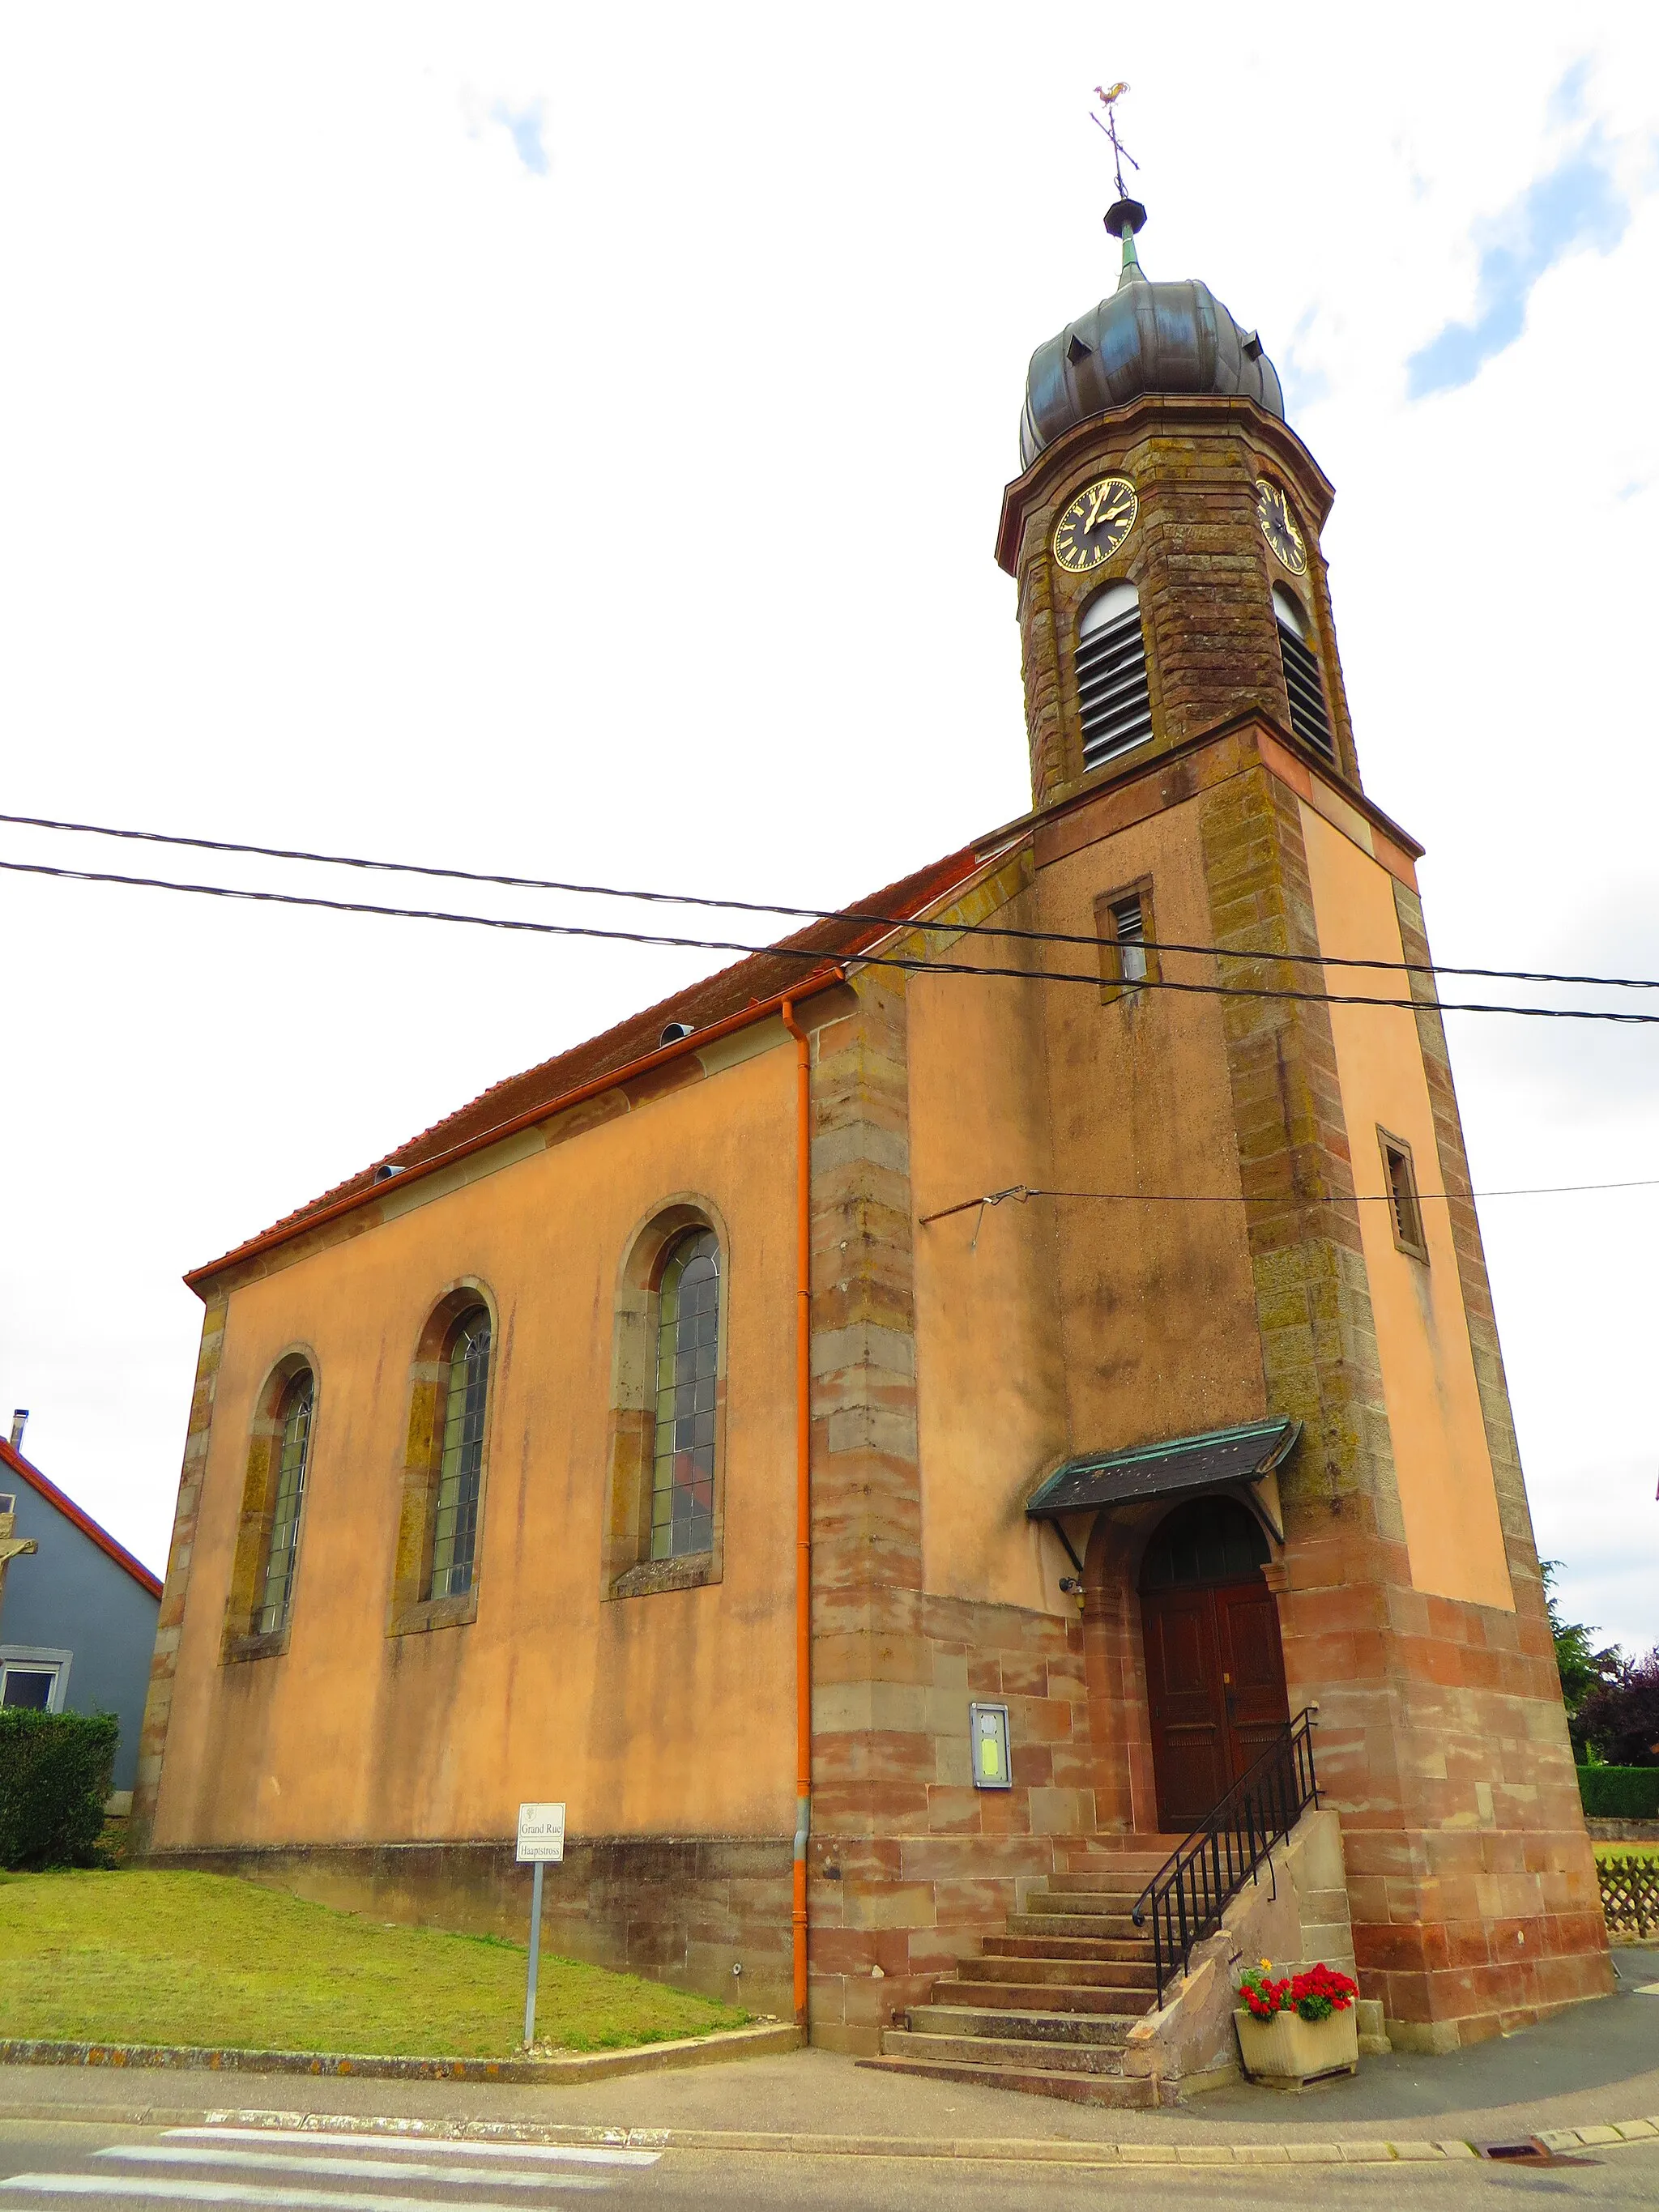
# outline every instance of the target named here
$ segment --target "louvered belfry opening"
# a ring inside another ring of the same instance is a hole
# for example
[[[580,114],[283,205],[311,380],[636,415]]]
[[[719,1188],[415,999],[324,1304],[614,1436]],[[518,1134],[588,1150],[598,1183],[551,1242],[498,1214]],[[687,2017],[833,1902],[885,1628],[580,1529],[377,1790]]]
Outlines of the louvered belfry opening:
[[[1108,586],[1086,608],[1080,622],[1075,663],[1082,730],[1084,769],[1089,771],[1141,744],[1152,734],[1146,649],[1138,593],[1133,585],[1121,582]]]
[[[1306,639],[1306,618],[1294,598],[1280,586],[1273,586],[1273,597],[1293,732],[1335,765],[1336,751],[1318,660]]]

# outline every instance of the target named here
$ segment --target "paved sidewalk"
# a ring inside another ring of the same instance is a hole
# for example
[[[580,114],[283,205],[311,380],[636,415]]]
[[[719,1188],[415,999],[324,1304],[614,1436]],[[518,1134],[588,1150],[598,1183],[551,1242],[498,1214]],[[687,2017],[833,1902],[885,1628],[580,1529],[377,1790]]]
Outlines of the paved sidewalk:
[[[1437,2059],[1402,2054],[1363,2060],[1359,2074],[1292,2096],[1239,2084],[1164,2113],[1078,2106],[1012,2093],[867,2071],[822,2050],[558,2088],[304,2076],[53,2067],[0,2067],[0,2119],[80,2118],[130,2124],[179,2124],[233,2111],[410,2118],[428,2124],[668,2130],[672,2140],[749,2137],[749,2148],[802,2148],[874,2150],[877,2138],[934,2155],[988,2155],[994,2142],[1012,2156],[1066,2155],[1061,2146],[1121,2146],[1127,2157],[1157,2155],[1154,2146],[1232,2147],[1420,2142],[1500,2141],[1533,2133],[1659,2120],[1659,1996],[1638,1994],[1642,1983],[1659,1982],[1659,1952],[1615,1952],[1624,1978],[1619,1993],[1525,2032]]]

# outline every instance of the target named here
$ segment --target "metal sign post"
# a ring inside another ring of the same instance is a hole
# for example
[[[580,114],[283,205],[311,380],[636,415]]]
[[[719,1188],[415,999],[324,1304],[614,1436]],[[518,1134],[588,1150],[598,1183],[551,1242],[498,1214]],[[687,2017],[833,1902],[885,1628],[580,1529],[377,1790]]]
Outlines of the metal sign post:
[[[533,1863],[532,1914],[528,1960],[524,2040],[526,2049],[533,2046],[541,1932],[544,1863],[562,1862],[566,1808],[564,1803],[526,1803],[520,1806],[516,1854],[518,1862]]]

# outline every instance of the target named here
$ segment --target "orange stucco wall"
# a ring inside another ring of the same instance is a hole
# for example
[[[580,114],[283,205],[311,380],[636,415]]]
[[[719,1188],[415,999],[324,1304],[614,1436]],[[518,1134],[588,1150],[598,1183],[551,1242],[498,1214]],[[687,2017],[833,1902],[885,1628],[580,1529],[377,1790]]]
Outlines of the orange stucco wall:
[[[1333,1005],[1330,1012],[1356,1190],[1362,1198],[1361,1230],[1413,1583],[1426,1593],[1511,1610],[1513,1607],[1493,1479],[1447,1209],[1429,1198],[1421,1207],[1428,1264],[1396,1247],[1390,1222],[1377,1125],[1411,1145],[1419,1191],[1431,1193],[1440,1187],[1435,1131],[1414,1016],[1407,1011]],[[1300,810],[1322,951],[1329,956],[1399,962],[1404,957],[1390,877],[1375,860],[1304,802]],[[1330,989],[1393,994],[1399,976],[1339,969],[1326,971]]]
[[[787,1835],[793,1823],[794,1060],[780,1031],[780,1046],[493,1172],[233,1292],[155,1832],[156,1845],[507,1837],[520,1799],[563,1799],[576,1834]],[[669,1199],[707,1198],[729,1231],[724,1580],[705,1588],[605,1602],[600,1568],[616,1289],[630,1232]],[[460,1277],[486,1283],[498,1308],[475,1622],[398,1638],[386,1633],[414,1355],[422,1326],[441,1292]],[[314,1352],[319,1397],[287,1653],[222,1666],[220,1644],[254,1401],[275,1358],[297,1343]]]
[[[916,1232],[917,1370],[927,1587],[958,1595],[1054,1609],[1059,1575],[1073,1571],[1054,1538],[1024,1522],[1023,1504],[1040,1476],[1067,1456],[1259,1418],[1266,1397],[1243,1206],[1112,1202],[1060,1197],[959,1214]],[[917,1216],[1015,1182],[1082,1192],[1237,1194],[1239,1172],[1219,1006],[1215,1000],[1157,991],[1104,1001],[1097,986],[921,977],[910,982],[910,1154]],[[1003,912],[1015,924],[1093,937],[1096,898],[1150,876],[1159,935],[1200,945],[1212,937],[1195,799],[1114,833],[1091,835],[1086,815],[1067,823],[1072,848],[1041,868],[1032,886]],[[1043,947],[1043,964],[1099,974],[1091,949]]]

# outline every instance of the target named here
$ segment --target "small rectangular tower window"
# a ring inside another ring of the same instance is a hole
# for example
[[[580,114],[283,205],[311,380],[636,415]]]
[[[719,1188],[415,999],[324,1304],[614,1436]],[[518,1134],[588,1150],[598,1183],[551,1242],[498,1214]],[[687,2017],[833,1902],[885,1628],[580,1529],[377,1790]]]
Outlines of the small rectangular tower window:
[[[1096,924],[1100,946],[1103,996],[1108,1000],[1120,997],[1158,977],[1151,883],[1149,878],[1136,885],[1106,893],[1096,902]]]
[[[1385,1177],[1386,1194],[1395,1242],[1398,1249],[1426,1263],[1429,1256],[1425,1241],[1411,1148],[1404,1139],[1392,1136],[1379,1127],[1378,1133]]]

